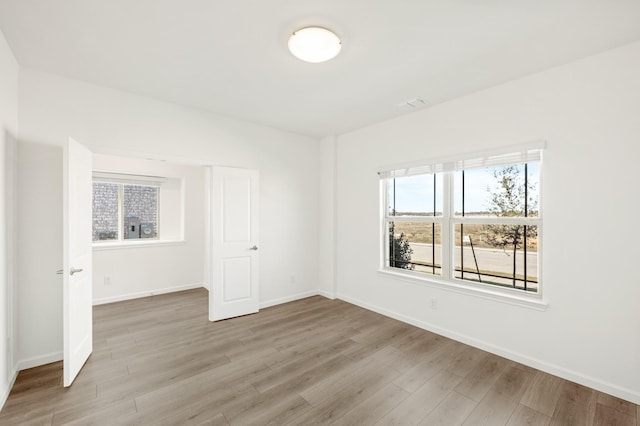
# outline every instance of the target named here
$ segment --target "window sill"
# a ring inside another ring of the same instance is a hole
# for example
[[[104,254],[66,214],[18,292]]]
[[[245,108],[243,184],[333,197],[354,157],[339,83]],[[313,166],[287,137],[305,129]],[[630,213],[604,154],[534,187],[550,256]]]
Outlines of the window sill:
[[[95,251],[122,249],[129,249],[147,247],[152,247],[175,246],[183,245],[187,242],[184,240],[141,240],[139,241],[122,241],[93,243],[92,246]]]
[[[507,289],[501,291],[497,289],[485,288],[485,286],[461,284],[430,276],[426,277],[414,275],[409,273],[402,273],[387,269],[378,269],[379,274],[403,280],[414,284],[432,287],[447,291],[463,294],[517,306],[523,307],[540,311],[545,311],[549,304],[541,298],[538,294],[529,295]]]

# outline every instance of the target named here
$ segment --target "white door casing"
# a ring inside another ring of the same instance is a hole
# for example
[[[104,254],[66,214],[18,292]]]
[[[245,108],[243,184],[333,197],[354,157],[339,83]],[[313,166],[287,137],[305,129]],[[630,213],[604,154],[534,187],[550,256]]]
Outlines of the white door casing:
[[[259,308],[259,257],[258,246],[259,172],[254,170],[220,167],[212,167],[210,171],[210,203],[211,221],[210,232],[211,256],[209,304],[209,320],[215,321],[258,312]]]
[[[63,147],[63,319],[64,348],[63,365],[64,387],[70,386],[92,352],[92,179],[92,154],[87,148],[71,139]]]

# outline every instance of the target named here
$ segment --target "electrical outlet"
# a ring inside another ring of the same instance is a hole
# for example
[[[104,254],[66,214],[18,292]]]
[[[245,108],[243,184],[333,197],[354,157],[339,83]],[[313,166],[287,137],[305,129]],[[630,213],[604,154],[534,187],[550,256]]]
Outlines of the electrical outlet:
[[[110,285],[112,284],[111,280],[111,276],[109,275],[105,275],[104,278],[104,285]]]
[[[430,308],[433,310],[437,310],[438,308],[438,300],[434,298],[430,299]]]
[[[290,283],[293,284],[294,284],[296,280],[295,281],[295,277],[296,276],[292,275],[290,277]]]

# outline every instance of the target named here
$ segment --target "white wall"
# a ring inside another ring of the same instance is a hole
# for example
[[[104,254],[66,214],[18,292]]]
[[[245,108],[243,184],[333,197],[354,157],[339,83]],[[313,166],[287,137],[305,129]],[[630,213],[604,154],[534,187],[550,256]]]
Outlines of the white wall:
[[[204,285],[205,211],[205,179],[203,167],[185,165],[141,159],[94,154],[94,170],[112,172],[165,177],[169,179],[160,187],[160,240],[182,240],[168,245],[148,245],[142,246],[131,244],[125,247],[98,243],[94,245],[93,264],[93,296],[95,304],[111,302],[190,288],[200,287]],[[111,277],[111,284],[105,285],[105,276]],[[166,184],[172,184],[171,193],[167,192]]]
[[[19,67],[2,33],[0,31],[0,409],[4,403],[8,395],[16,373],[15,358],[16,324],[15,311],[15,233],[13,223],[15,216],[15,180],[16,144],[18,128],[18,79]]]
[[[159,157],[188,162],[258,169],[261,177],[260,254],[260,299],[263,306],[317,292],[317,269],[318,205],[318,146],[316,140],[273,129],[222,117],[214,114],[34,71],[22,69],[20,80],[20,177],[20,266],[26,273],[20,277],[20,358],[22,367],[42,363],[59,356],[62,347],[61,324],[61,279],[54,273],[61,265],[61,144],[70,136],[99,152],[108,154],[131,153],[144,157]],[[44,205],[48,215],[42,214]]]
[[[640,42],[630,45],[344,135],[337,137],[337,261],[338,297],[381,311],[640,404],[640,282],[636,268],[639,256],[634,214],[640,210],[638,165],[640,151]],[[376,173],[379,166],[445,156],[538,140],[548,140],[543,169],[544,224],[543,283],[548,309],[542,312],[379,275],[379,185]],[[438,310],[428,309],[430,298],[438,299]]]
[[[319,157],[320,163],[320,190],[319,194],[320,202],[320,211],[319,234],[318,280],[319,290],[321,294],[332,299],[336,297],[335,278],[335,246],[336,242],[335,227],[335,189],[336,183],[335,174],[336,136],[329,136],[319,141],[320,149],[320,153]]]

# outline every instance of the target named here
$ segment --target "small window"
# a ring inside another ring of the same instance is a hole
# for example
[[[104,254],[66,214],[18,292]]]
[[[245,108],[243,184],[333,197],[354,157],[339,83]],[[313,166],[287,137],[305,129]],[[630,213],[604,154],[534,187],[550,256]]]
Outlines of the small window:
[[[452,160],[405,168],[381,173],[384,203],[384,225],[383,236],[384,268],[415,276],[432,275],[451,282],[463,282],[472,285],[487,285],[532,293],[540,293],[540,261],[539,252],[541,219],[540,206],[540,175],[541,149],[527,149],[519,152],[461,160]]]
[[[93,242],[151,239],[159,239],[159,186],[145,183],[125,183],[94,180],[93,185]]]

